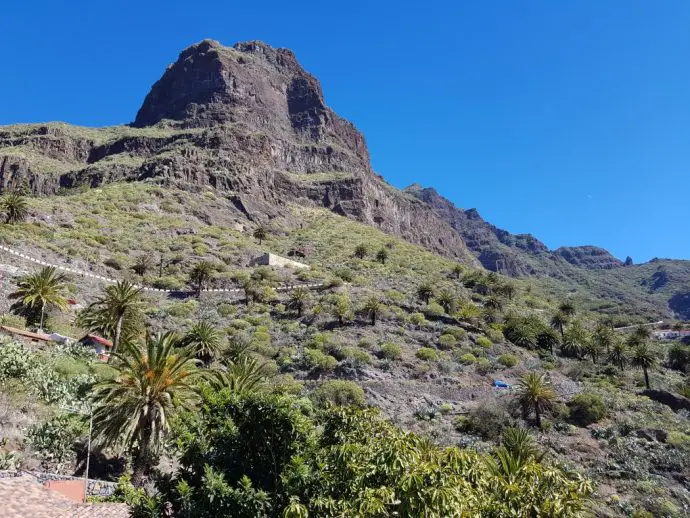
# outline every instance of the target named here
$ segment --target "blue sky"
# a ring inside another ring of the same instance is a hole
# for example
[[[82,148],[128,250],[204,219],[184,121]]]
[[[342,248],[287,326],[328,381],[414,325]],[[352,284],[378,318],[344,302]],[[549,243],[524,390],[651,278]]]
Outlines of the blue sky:
[[[217,2],[149,2],[23,1],[4,4],[0,48],[4,49],[0,87],[0,124],[57,120],[93,126],[131,122],[150,86],[184,47],[207,37],[226,43],[259,38],[272,45],[292,48],[305,68],[321,80],[328,104],[366,134],[375,169],[400,188],[414,182],[434,187],[462,208],[476,207],[488,221],[514,232],[531,232],[550,246],[592,244],[605,247],[621,258],[630,254],[637,263],[655,257],[690,258],[690,3],[683,0],[648,1],[606,0],[427,2]]]

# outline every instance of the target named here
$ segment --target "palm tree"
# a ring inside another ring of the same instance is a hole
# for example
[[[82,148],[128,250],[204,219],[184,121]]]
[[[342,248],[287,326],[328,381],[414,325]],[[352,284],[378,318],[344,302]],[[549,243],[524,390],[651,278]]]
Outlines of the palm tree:
[[[658,361],[657,355],[649,346],[647,342],[642,342],[637,344],[634,348],[630,358],[631,364],[638,367],[643,370],[646,388],[650,389],[648,370],[656,365]]]
[[[387,250],[384,247],[377,252],[376,257],[377,261],[384,265],[389,255]]]
[[[187,332],[182,339],[182,345],[191,348],[195,353],[196,357],[202,361],[206,367],[218,356],[223,345],[223,336],[219,330],[208,321],[203,320],[194,324]]]
[[[507,282],[503,284],[502,284],[499,289],[498,291],[504,296],[508,298],[508,300],[512,300],[515,294],[516,289],[514,285],[511,283]]]
[[[175,334],[169,332],[162,335],[147,337],[143,348],[132,345],[123,348],[123,353],[114,354],[118,361],[112,365],[117,371],[117,377],[103,381],[96,385],[93,398],[96,406],[93,416],[94,435],[106,446],[118,446],[135,451],[132,482],[136,485],[140,485],[144,476],[154,465],[156,455],[168,429],[170,418],[183,409],[190,409],[197,400],[197,393],[193,384],[197,373],[193,350],[187,348],[179,349],[179,341]]]
[[[190,281],[195,285],[197,297],[200,297],[202,291],[206,282],[213,276],[214,268],[210,262],[206,261],[201,261],[193,267],[190,273]]]
[[[357,245],[354,251],[354,256],[360,259],[364,259],[366,256],[368,252],[368,247],[363,243]]]
[[[610,348],[610,351],[607,357],[607,361],[617,366],[620,370],[622,372],[628,360],[626,355],[627,347],[625,343],[621,340],[614,340]]]
[[[68,304],[64,294],[66,287],[66,276],[57,272],[55,267],[44,267],[36,273],[20,278],[17,284],[17,290],[9,295],[9,299],[17,299],[17,303],[12,308],[30,315],[40,308],[40,322],[39,329],[43,331],[46,308],[53,307],[62,311],[67,310]]]
[[[575,357],[573,358],[581,359],[585,353],[589,351],[588,346],[590,339],[587,331],[579,321],[575,321],[565,333],[562,345],[561,346],[561,351],[564,356]]]
[[[585,342],[583,349],[585,353],[590,355],[594,364],[596,364],[599,353],[603,350],[599,341],[592,337]]]
[[[383,304],[381,300],[376,296],[370,296],[365,302],[363,309],[370,317],[372,327],[376,324],[377,317],[383,308]]]
[[[565,302],[559,305],[559,312],[566,316],[566,317],[570,317],[574,316],[576,312],[575,308],[573,304],[569,302]]]
[[[28,215],[28,204],[25,198],[19,194],[14,192],[11,192],[4,195],[0,201],[0,209],[5,213],[5,222],[8,224],[18,223],[24,221]]]
[[[351,318],[352,310],[352,305],[349,296],[345,292],[334,296],[330,302],[330,312],[337,319],[340,326],[343,326],[345,319]]]
[[[301,318],[304,310],[310,299],[311,295],[308,289],[303,287],[298,287],[291,291],[289,302],[289,306],[297,311],[297,317]]]
[[[550,324],[552,328],[558,330],[561,335],[561,340],[564,341],[565,339],[564,333],[564,329],[568,322],[568,318],[563,312],[559,311],[551,318]]]
[[[80,317],[80,323],[91,330],[101,332],[113,339],[113,346],[112,353],[117,353],[120,345],[125,327],[128,335],[133,331],[133,325],[141,316],[141,311],[143,303],[142,294],[142,289],[125,280],[105,288],[105,294],[89,306]]]
[[[524,415],[527,416],[531,413],[534,413],[537,427],[541,427],[541,417],[542,413],[549,410],[555,402],[557,396],[552,387],[545,374],[540,374],[536,372],[528,372],[520,380],[518,386],[518,401],[522,408]]]
[[[226,368],[222,370],[216,370],[213,377],[210,381],[211,385],[217,390],[230,389],[232,392],[241,393],[251,392],[260,389],[263,383],[268,376],[268,372],[264,364],[247,355],[242,355],[234,361],[229,362]]]
[[[259,245],[261,245],[263,240],[267,238],[268,234],[268,232],[267,228],[262,225],[260,225],[254,230],[253,235],[253,237],[259,241]]]
[[[614,333],[610,327],[604,323],[600,323],[597,327],[592,337],[592,341],[595,342],[597,346],[600,351],[604,351],[604,349],[608,355],[610,353],[610,349],[615,339],[614,337]]]
[[[445,312],[449,314],[453,311],[456,302],[455,297],[449,290],[443,289],[439,294],[437,298],[437,302],[443,307]]]
[[[457,263],[452,267],[451,272],[456,279],[460,279],[465,270],[465,269],[461,264]]]
[[[537,345],[540,349],[549,350],[552,357],[554,353],[554,346],[559,343],[558,335],[554,329],[545,328],[537,335]]]
[[[503,300],[499,297],[492,295],[487,298],[485,302],[485,307],[492,310],[497,311],[502,311],[504,306]]]
[[[422,300],[428,305],[430,300],[430,298],[434,296],[434,288],[430,282],[424,282],[417,288],[417,296]]]
[[[137,275],[144,276],[148,270],[150,270],[153,266],[153,262],[152,258],[148,255],[144,254],[139,256],[132,267],[132,269]]]

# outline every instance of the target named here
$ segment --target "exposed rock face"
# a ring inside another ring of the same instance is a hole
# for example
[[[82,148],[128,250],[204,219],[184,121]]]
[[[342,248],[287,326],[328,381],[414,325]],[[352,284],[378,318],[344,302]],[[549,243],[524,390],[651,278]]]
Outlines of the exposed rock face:
[[[340,214],[373,225],[442,254],[473,265],[479,265],[458,234],[424,204],[390,186],[372,171],[365,139],[357,129],[326,106],[319,82],[300,67],[293,53],[257,42],[240,43],[231,48],[206,40],[183,51],[149,92],[131,127],[109,128],[100,131],[50,125],[0,128],[0,189],[22,186],[41,196],[84,185],[92,187],[115,181],[151,180],[188,189],[211,187],[225,193],[250,220],[282,215],[286,201],[322,205]]]
[[[456,207],[452,202],[441,196],[432,188],[423,188],[416,184],[404,190],[423,201],[437,214],[451,225],[463,238],[470,249],[478,258],[485,268],[513,276],[528,275],[540,273],[552,274],[554,262],[562,259],[575,266],[588,269],[608,269],[622,266],[622,262],[603,249],[591,246],[573,247],[562,247],[551,253],[541,241],[529,234],[512,234],[485,221],[475,209],[463,210]]]
[[[601,248],[593,246],[581,246],[577,247],[562,247],[557,249],[554,253],[574,265],[580,267],[590,269],[609,269],[623,266],[623,262],[614,257],[607,251]]]

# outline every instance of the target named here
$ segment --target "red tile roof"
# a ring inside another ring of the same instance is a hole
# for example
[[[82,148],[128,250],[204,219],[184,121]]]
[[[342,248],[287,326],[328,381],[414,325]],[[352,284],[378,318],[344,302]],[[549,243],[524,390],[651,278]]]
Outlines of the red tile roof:
[[[38,483],[33,477],[27,476],[0,478],[0,516],[5,518],[129,518],[129,510],[126,504],[110,503],[87,504],[75,503],[65,496]]]
[[[89,334],[80,340],[81,342],[89,340],[95,341],[96,342],[107,347],[111,347],[113,346],[112,342],[104,338],[97,335],[91,334]]]

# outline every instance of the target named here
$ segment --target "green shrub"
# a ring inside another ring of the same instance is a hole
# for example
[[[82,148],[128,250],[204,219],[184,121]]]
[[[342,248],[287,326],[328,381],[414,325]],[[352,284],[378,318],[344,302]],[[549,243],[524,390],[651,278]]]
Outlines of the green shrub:
[[[422,360],[429,361],[435,361],[438,359],[438,355],[436,349],[425,347],[421,347],[423,348],[418,349],[416,353],[416,357]]]
[[[371,364],[372,360],[371,356],[365,351],[357,348],[351,347],[346,347],[342,349],[342,353],[345,359],[349,360],[355,364],[355,367],[359,367]]]
[[[473,364],[477,362],[477,359],[473,354],[469,353],[465,353],[459,357],[458,361],[463,364],[468,365]]]
[[[63,465],[72,456],[72,448],[75,442],[85,430],[84,422],[76,416],[68,415],[60,415],[46,422],[32,427],[27,434],[27,441],[35,451],[41,454],[43,468],[50,468]]]
[[[680,432],[674,431],[670,431],[667,436],[666,443],[671,445],[677,448],[686,450],[690,450],[690,435]]]
[[[597,422],[606,416],[607,410],[603,400],[598,395],[589,393],[582,393],[577,395],[568,403],[570,420],[577,425],[584,426]]]
[[[457,340],[454,335],[448,334],[443,334],[439,337],[438,342],[439,348],[449,350],[456,346]]]
[[[451,326],[446,328],[444,334],[448,334],[453,336],[459,341],[465,339],[467,336],[467,332],[462,328],[455,326]]]
[[[444,415],[449,413],[452,412],[453,408],[451,404],[446,402],[445,402],[440,405],[439,406],[439,411]]]
[[[430,302],[424,309],[425,315],[432,317],[438,317],[444,315],[445,311],[443,307],[439,304],[435,302]]]
[[[224,318],[227,318],[235,314],[236,314],[237,310],[236,306],[232,304],[226,303],[221,303],[218,307],[217,311],[219,315]]]
[[[498,362],[506,367],[510,368],[518,365],[520,361],[518,357],[512,354],[504,354],[498,357]]]
[[[316,349],[304,349],[304,358],[306,366],[317,371],[331,371],[335,369],[337,365],[337,360],[333,357],[322,352]]]
[[[475,365],[475,369],[477,373],[481,375],[485,375],[492,371],[493,367],[491,363],[488,359],[484,358],[479,358]]]
[[[152,286],[158,289],[178,291],[183,291],[186,286],[185,282],[176,277],[172,276],[162,276],[164,277],[157,278],[152,281]]]
[[[400,346],[392,342],[388,342],[381,345],[379,353],[379,357],[384,359],[395,360],[401,358],[402,354],[402,350]]]
[[[479,346],[487,349],[492,347],[493,345],[492,341],[488,338],[484,336],[479,336],[478,338],[477,336],[475,343]]]
[[[11,343],[0,346],[0,380],[10,378],[24,378],[32,367],[33,353],[21,344],[15,343]]]
[[[168,315],[179,318],[188,318],[196,313],[198,305],[197,300],[189,300],[185,302],[176,302],[171,304],[167,309]]]
[[[328,380],[317,387],[310,395],[311,398],[317,406],[323,407],[330,403],[340,406],[364,406],[365,402],[365,395],[363,389],[354,382],[345,380]]]
[[[410,315],[409,319],[412,324],[418,326],[422,326],[426,324],[427,323],[426,319],[422,313],[414,313]]]

